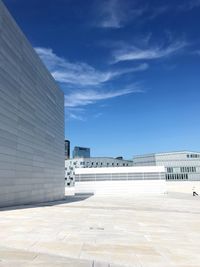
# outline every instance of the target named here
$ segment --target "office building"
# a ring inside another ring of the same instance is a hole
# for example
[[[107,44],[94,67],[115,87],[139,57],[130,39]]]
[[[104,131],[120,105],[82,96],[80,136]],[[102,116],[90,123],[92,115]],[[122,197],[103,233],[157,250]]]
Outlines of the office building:
[[[76,147],[78,146],[74,147],[73,154],[73,158],[90,158],[90,148],[82,147]]]
[[[184,151],[180,152],[158,153],[136,156],[133,159],[134,166],[164,166],[166,171],[166,180],[171,180],[180,181],[186,180],[195,181],[200,180],[200,153],[196,152],[187,151]]]
[[[65,140],[65,160],[69,159],[70,157],[70,141],[69,140]]]
[[[64,95],[24,35],[11,16],[1,0],[0,1],[0,207],[5,206],[50,201],[64,198]]]
[[[66,184],[70,185],[74,185],[75,177],[75,169],[78,168],[93,168],[116,167],[126,167],[134,165],[132,164],[134,163],[130,160],[127,160],[108,157],[93,157],[89,158],[81,158],[66,160],[65,163],[65,174]]]
[[[162,166],[147,166],[143,167],[136,167],[98,168],[79,168],[75,169],[75,193],[89,193],[103,195],[115,195],[119,196],[121,194],[126,196],[136,194],[156,194],[165,193],[166,191],[165,168]]]

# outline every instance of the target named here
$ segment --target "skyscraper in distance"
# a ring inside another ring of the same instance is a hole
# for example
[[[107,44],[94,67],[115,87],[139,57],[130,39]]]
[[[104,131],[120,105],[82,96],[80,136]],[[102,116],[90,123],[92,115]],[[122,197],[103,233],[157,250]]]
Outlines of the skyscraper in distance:
[[[66,160],[70,158],[70,141],[69,140],[65,140],[65,158]]]
[[[90,148],[82,147],[75,146],[73,152],[73,158],[90,158]]]

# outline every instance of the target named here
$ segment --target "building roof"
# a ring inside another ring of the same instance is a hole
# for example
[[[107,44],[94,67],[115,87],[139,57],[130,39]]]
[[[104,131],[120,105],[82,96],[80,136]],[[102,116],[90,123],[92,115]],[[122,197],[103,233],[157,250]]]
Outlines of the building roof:
[[[182,150],[184,151],[179,151],[165,152],[153,153],[140,155],[136,155],[132,158],[147,157],[161,155],[165,155],[180,154],[200,154],[200,152],[189,151],[187,150]]]
[[[67,159],[70,160],[83,160],[84,161],[88,160],[103,159],[101,160],[106,159],[108,159],[122,161],[128,161],[132,162],[132,160],[128,159],[130,160],[124,159],[119,159],[112,157],[91,157],[87,158],[79,157],[81,158],[77,158]]]

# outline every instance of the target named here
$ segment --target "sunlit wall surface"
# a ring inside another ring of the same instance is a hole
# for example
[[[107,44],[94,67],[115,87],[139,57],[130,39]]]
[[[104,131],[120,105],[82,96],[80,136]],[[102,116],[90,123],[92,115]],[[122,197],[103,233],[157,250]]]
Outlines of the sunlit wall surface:
[[[63,93],[57,86],[54,80],[41,61],[0,0],[0,206],[14,205],[61,199],[64,195],[64,98]]]

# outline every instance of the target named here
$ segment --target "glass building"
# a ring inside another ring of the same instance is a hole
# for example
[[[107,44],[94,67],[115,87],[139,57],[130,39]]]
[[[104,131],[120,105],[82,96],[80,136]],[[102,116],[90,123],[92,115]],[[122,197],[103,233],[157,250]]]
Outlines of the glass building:
[[[76,146],[75,148],[74,146],[73,154],[73,158],[90,158],[90,148],[82,147],[81,147]]]

